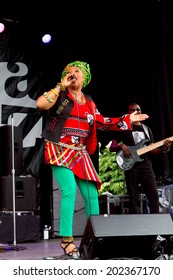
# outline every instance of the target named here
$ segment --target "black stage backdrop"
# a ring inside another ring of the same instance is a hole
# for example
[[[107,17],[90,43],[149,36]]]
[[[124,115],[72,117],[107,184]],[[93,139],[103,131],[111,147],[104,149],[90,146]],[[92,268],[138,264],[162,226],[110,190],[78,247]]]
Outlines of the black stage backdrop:
[[[117,3],[113,6],[100,4],[99,10],[89,6],[77,12],[76,7],[77,3],[73,3],[67,11],[62,5],[58,11],[53,4],[40,7],[39,11],[30,5],[26,12],[24,7],[19,8],[17,4],[0,12],[0,16],[6,24],[6,31],[0,34],[0,126],[10,124],[13,116],[15,126],[20,126],[23,130],[24,168],[23,173],[27,174],[37,148],[44,123],[43,117],[36,108],[35,103],[37,97],[60,81],[61,72],[68,62],[79,60],[87,61],[91,65],[92,80],[90,85],[83,91],[91,95],[104,116],[119,116],[126,113],[128,104],[135,101],[140,104],[143,112],[147,113],[150,117],[145,123],[151,127],[156,141],[164,139],[173,135],[173,104],[172,99],[173,81],[172,77],[173,69],[173,21],[171,11],[170,1],[156,0],[149,1],[122,1],[123,3]],[[168,154],[153,160],[154,168],[157,176],[173,176],[173,150]],[[43,44],[40,37],[49,30],[53,37],[51,44]],[[110,132],[103,135],[99,133],[99,141],[108,143],[113,136]],[[51,186],[49,169],[46,178],[42,178],[43,182]],[[97,167],[98,153],[93,158]],[[59,12],[63,13],[64,19],[59,18]]]

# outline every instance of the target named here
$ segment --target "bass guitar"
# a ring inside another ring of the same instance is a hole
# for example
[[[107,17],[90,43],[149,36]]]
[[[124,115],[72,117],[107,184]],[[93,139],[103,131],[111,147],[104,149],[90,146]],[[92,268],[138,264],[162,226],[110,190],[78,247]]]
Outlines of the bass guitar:
[[[163,145],[165,140],[168,139],[172,141],[173,141],[173,136],[170,137],[165,139],[154,143],[152,143],[147,146],[146,143],[151,141],[147,139],[144,139],[134,146],[128,146],[131,152],[131,156],[130,157],[126,157],[125,158],[124,153],[121,149],[116,155],[116,162],[119,168],[123,170],[124,171],[130,170],[133,166],[135,162],[139,162],[144,160],[141,158],[140,157],[141,155],[153,150]]]

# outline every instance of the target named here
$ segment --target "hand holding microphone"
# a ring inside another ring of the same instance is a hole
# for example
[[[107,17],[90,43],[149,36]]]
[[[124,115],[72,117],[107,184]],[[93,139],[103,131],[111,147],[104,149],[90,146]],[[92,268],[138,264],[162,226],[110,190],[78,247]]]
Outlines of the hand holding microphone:
[[[77,79],[75,75],[76,74],[71,74],[71,76],[69,72],[69,76],[67,75],[64,77],[63,78],[61,82],[63,85],[64,87],[65,85],[65,88],[69,86],[73,83],[76,82],[76,78]]]
[[[72,80],[77,78],[76,77],[73,73],[68,79],[68,80]]]

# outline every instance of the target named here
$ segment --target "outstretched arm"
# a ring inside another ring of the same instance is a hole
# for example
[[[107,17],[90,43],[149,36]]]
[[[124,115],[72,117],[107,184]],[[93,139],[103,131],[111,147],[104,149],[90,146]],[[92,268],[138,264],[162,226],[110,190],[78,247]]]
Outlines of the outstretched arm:
[[[130,114],[130,119],[132,122],[139,121],[143,121],[149,118],[150,117],[146,114],[137,114],[134,112]]]
[[[137,121],[143,121],[149,118],[150,117],[146,114],[135,114],[135,112],[131,114],[127,114],[117,118],[107,117],[103,117],[97,109],[95,106],[95,116],[97,125],[97,129],[104,130],[102,131],[115,130],[124,130],[131,129],[131,123]],[[96,105],[93,102],[94,106]]]

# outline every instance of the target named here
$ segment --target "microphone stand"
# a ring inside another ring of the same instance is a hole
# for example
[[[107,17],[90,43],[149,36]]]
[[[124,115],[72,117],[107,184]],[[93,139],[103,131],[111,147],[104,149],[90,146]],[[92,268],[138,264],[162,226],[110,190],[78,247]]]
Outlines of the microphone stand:
[[[13,246],[11,246],[11,249],[19,251],[19,250],[23,250],[27,248],[25,247],[17,246],[16,239],[16,213],[15,196],[16,191],[15,184],[15,168],[14,151],[15,147],[14,146],[14,140],[15,142],[14,135],[14,121],[13,112],[11,115],[11,132],[12,152],[12,183],[13,191],[12,189],[13,197]]]

